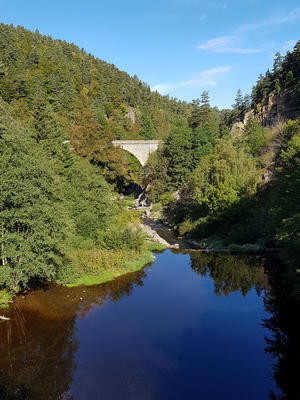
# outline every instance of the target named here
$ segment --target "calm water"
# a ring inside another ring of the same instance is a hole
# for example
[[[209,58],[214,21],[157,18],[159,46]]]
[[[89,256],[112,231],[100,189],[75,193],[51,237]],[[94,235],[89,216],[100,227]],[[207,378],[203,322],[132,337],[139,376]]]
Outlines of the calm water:
[[[56,285],[31,293],[25,298],[18,298],[8,311],[0,314],[8,316],[11,320],[0,322],[0,399],[41,400],[45,399],[104,400],[175,400],[190,399],[213,400],[247,400],[268,399],[272,390],[276,399],[281,399],[274,374],[278,367],[276,358],[272,358],[274,343],[273,330],[278,332],[278,327],[274,326],[274,315],[280,315],[273,303],[267,278],[259,258],[243,258],[226,254],[202,254],[198,252],[174,252],[167,250],[158,255],[155,262],[143,270],[103,285],[67,289]]]

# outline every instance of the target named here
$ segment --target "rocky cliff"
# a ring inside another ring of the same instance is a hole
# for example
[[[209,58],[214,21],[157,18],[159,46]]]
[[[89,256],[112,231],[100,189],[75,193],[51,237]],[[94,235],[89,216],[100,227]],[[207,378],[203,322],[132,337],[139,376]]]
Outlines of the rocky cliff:
[[[262,125],[266,126],[273,125],[280,121],[284,121],[288,119],[297,119],[300,115],[300,107],[294,107],[293,102],[295,87],[285,89],[276,95],[272,95],[264,99],[258,108],[257,112],[254,113]]]

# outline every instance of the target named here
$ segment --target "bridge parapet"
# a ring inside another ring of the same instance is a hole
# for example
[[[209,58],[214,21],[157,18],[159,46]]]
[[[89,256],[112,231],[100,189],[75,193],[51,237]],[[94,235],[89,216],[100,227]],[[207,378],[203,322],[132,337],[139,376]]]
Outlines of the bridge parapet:
[[[162,142],[161,140],[115,140],[117,141],[112,141],[113,145],[117,147],[121,147],[122,149],[126,150],[135,156],[140,162],[144,168],[146,164],[148,159],[149,154],[156,151],[158,147]]]

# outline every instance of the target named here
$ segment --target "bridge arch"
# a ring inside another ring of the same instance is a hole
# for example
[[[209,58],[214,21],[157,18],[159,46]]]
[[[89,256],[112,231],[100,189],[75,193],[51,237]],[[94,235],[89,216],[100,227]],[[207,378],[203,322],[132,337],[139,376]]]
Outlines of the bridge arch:
[[[115,147],[119,147],[125,150],[126,150],[132,154],[138,159],[142,166],[143,168],[146,164],[148,159],[149,154],[156,151],[158,147],[162,142],[161,140],[115,140],[117,141],[112,141],[112,142]]]

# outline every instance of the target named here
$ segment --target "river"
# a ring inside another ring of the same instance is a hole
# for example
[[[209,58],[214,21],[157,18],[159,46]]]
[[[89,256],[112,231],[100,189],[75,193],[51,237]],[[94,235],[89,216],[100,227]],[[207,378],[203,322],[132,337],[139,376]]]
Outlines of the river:
[[[29,400],[69,399],[78,400],[180,400],[184,399],[219,400],[266,400],[272,392],[274,399],[291,399],[295,397],[282,397],[286,390],[297,390],[298,380],[289,376],[289,362],[293,365],[293,358],[289,361],[284,353],[276,350],[281,332],[286,342],[287,335],[299,337],[299,330],[295,333],[281,331],[281,322],[287,330],[287,318],[294,320],[294,316],[281,312],[264,267],[265,259],[255,256],[251,257],[193,251],[167,250],[156,255],[156,260],[138,272],[126,275],[108,283],[89,287],[66,288],[53,284],[32,291],[25,296],[16,298],[8,310],[0,311],[8,320],[0,320],[0,399]]]

